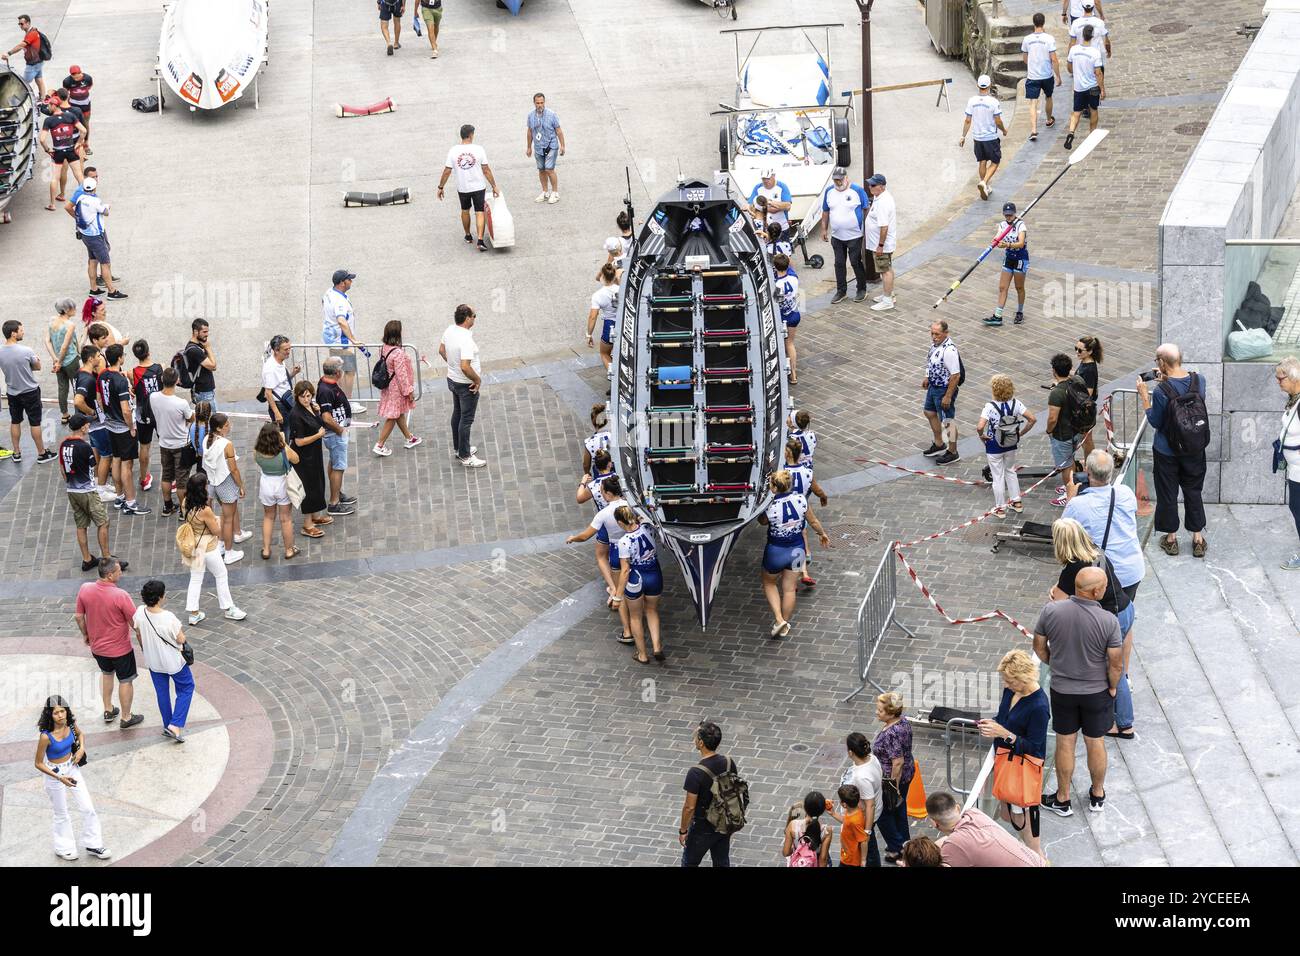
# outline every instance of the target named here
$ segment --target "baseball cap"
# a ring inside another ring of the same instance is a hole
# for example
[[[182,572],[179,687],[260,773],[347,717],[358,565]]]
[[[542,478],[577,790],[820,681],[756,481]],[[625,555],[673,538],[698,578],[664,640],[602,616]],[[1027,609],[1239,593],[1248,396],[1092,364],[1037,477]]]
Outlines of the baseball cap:
[[[605,240],[604,247],[607,252],[612,253],[619,251],[622,245],[622,240],[617,237],[610,237]]]
[[[835,166],[832,172],[832,179],[835,180],[842,179],[847,177],[847,170],[842,166]]]
[[[93,192],[97,187],[97,179],[93,177],[84,178],[82,185],[84,191]]]
[[[761,178],[765,179],[768,178],[772,178],[776,175],[774,169],[769,167],[762,170],[761,173]]]
[[[69,73],[74,75],[80,73],[81,73],[81,67],[75,64],[69,67]]]
[[[986,74],[981,74],[977,80],[978,87],[982,89],[989,88],[991,85],[990,77]]]
[[[90,421],[89,416],[79,412],[75,412],[69,417],[68,424],[69,429],[74,432],[79,430],[87,425]]]
[[[1009,201],[1003,204],[1002,210],[1004,214],[1015,213],[1017,210],[1015,203]]]
[[[337,285],[346,280],[357,278],[354,274],[345,269],[338,269],[333,273],[332,280],[333,285]]]
[[[874,173],[868,180],[868,185],[875,186],[883,186],[887,184],[887,181],[884,175],[879,173]]]

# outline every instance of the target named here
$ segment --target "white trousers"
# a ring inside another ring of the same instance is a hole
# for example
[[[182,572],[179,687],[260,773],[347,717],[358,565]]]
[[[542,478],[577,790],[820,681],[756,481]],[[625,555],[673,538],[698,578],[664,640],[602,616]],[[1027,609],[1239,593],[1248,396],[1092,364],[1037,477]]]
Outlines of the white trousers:
[[[204,566],[206,571],[212,574],[216,585],[219,607],[224,611],[234,606],[228,582],[227,569],[222,556],[222,549],[219,547],[204,554]],[[205,570],[191,570],[187,595],[186,610],[192,613],[199,610],[201,593]]]
[[[1015,449],[999,454],[987,453],[991,476],[991,481],[996,507],[1005,508],[1008,502],[1021,500],[1021,492],[1018,477],[1014,469],[1016,456]]]
[[[104,845],[99,820],[86,784],[79,768],[69,762],[59,765],[52,765],[58,774],[77,780],[77,786],[69,787],[59,781],[48,776],[44,777],[44,785],[53,809],[53,840],[55,852],[61,854],[76,851],[76,844],[72,822],[68,807],[69,797],[73,800],[82,816],[82,845],[88,848],[99,848]]]

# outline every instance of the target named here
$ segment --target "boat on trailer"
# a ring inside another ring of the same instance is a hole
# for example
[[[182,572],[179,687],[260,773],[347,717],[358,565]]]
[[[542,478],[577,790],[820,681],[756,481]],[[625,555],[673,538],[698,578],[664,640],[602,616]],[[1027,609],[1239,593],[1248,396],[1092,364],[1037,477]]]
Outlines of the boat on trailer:
[[[681,179],[677,188],[661,198],[635,239],[623,277],[611,375],[616,412],[611,417],[611,453],[631,506],[653,525],[682,568],[702,626],[706,626],[727,557],[741,533],[770,503],[769,475],[780,468],[785,437],[786,375],[783,327],[779,321],[770,267],[752,220],[727,185]]]
[[[33,91],[20,75],[6,65],[0,68],[0,221],[9,221],[7,208],[24,184],[32,177],[38,142],[40,117]]]
[[[214,110],[240,99],[252,87],[255,108],[261,105],[257,77],[260,70],[268,61],[269,0],[173,0],[165,4],[155,73],[161,112],[162,86],[164,82],[191,109]]]

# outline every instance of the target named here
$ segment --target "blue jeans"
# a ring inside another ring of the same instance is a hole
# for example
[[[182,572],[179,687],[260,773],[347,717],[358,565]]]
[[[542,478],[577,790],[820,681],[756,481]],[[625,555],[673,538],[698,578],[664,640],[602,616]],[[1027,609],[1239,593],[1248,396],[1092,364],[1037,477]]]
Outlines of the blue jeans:
[[[906,799],[911,780],[901,783],[899,788],[902,799],[898,807],[893,810],[885,809],[876,823],[881,835],[885,842],[887,852],[896,854],[901,852],[903,845],[909,837],[909,829]]]
[[[460,383],[447,379],[447,385],[452,394],[453,408],[450,424],[452,443],[458,457],[463,461],[471,457],[471,447],[470,434],[479,398],[479,392],[471,391],[469,383]]]
[[[682,857],[682,867],[698,867],[706,852],[710,855],[713,867],[730,867],[729,856],[729,835],[720,834],[710,825],[701,826],[693,819],[687,834]]]
[[[160,716],[163,727],[174,726],[180,728],[185,726],[195,686],[190,666],[186,665],[174,675],[150,671],[156,693]],[[171,687],[169,682],[175,682],[176,694],[174,705],[171,696]]]
[[[1132,727],[1134,723],[1134,714],[1133,701],[1130,683],[1127,673],[1123,673],[1119,681],[1115,698],[1115,718],[1117,729],[1127,729]],[[1119,622],[1122,635],[1127,635],[1131,629],[1136,615],[1136,605],[1131,603],[1128,607],[1118,615]]]
[[[215,395],[215,391],[199,391],[191,390],[191,395],[192,403],[196,404],[201,401],[206,401],[210,403],[213,412],[218,411]]]

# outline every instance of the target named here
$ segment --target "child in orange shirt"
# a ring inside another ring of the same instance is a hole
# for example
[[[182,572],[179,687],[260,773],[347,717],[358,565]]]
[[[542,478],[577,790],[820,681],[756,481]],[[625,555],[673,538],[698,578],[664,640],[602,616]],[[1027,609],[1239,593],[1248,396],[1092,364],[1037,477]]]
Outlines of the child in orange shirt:
[[[853,785],[844,785],[838,789],[837,794],[841,802],[841,815],[829,810],[831,816],[841,823],[840,844],[840,866],[862,867],[868,835],[866,828],[864,810],[860,805],[861,798],[859,789]]]

